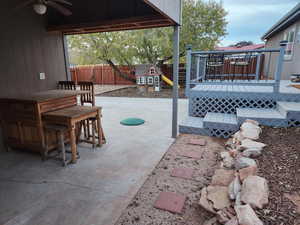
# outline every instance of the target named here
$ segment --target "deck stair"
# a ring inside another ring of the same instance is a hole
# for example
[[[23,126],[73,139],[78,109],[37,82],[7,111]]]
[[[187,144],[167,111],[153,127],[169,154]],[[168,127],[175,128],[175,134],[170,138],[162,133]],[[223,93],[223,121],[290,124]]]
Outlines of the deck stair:
[[[238,130],[240,125],[247,119],[253,119],[257,121],[262,125],[276,127],[287,127],[300,126],[300,102],[292,102],[278,101],[275,108],[236,108],[236,113],[223,113],[207,112],[204,117],[197,117],[190,115],[184,122],[180,124],[179,128],[181,133],[189,133],[212,136],[227,138],[229,137]]]

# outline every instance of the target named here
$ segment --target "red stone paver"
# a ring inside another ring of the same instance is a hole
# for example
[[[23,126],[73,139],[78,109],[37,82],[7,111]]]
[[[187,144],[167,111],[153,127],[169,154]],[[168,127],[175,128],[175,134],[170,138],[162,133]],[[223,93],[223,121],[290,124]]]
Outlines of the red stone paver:
[[[193,145],[205,146],[207,142],[206,141],[205,139],[193,138],[194,139],[190,139],[188,143],[188,144]]]
[[[203,152],[201,151],[183,151],[185,152],[180,152],[179,155],[190,158],[199,159],[203,158],[202,157]]]
[[[154,207],[160,209],[175,213],[181,214],[183,209],[186,198],[185,196],[171,192],[161,192],[156,201],[154,204]]]
[[[171,176],[181,178],[188,179],[192,179],[194,171],[194,169],[190,168],[176,168],[172,170],[171,175]]]

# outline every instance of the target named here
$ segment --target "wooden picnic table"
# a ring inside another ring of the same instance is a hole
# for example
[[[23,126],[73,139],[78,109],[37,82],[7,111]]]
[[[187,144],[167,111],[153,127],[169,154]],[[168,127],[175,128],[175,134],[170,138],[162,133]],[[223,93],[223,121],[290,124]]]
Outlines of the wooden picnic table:
[[[50,91],[39,92],[26,96],[12,96],[0,97],[0,120],[3,131],[4,142],[7,147],[8,148],[29,149],[40,153],[43,158],[47,152],[47,150],[56,148],[58,145],[58,141],[56,135],[45,131],[43,125],[42,114],[70,107],[77,106],[77,96],[86,93],[86,91],[72,90],[48,90]],[[45,139],[49,140],[50,146],[46,146]]]

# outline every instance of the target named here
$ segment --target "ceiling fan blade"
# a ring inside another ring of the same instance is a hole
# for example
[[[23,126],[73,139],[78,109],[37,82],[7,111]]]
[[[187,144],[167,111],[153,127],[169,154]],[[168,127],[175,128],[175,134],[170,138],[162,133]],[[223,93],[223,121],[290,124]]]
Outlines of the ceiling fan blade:
[[[60,5],[53,1],[47,1],[46,4],[51,7],[52,7],[61,13],[66,16],[71,16],[72,14],[72,12],[68,9]]]
[[[37,1],[35,0],[27,0],[21,3],[16,6],[15,10],[19,10],[20,9],[29,6],[27,5],[31,5],[35,3]]]
[[[57,2],[68,5],[72,6],[73,4],[71,2],[64,0],[52,0],[50,1]]]

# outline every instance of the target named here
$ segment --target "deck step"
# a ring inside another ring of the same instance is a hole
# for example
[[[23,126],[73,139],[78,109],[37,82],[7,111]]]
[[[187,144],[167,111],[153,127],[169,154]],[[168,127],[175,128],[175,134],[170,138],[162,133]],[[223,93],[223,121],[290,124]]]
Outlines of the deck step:
[[[235,114],[217,113],[207,113],[203,120],[203,126],[206,128],[221,129],[225,129],[234,130],[238,129],[238,124],[237,117]]]
[[[179,124],[179,131],[180,133],[191,134],[208,135],[209,135],[205,130],[203,126],[203,118],[197,117],[188,116],[184,121]]]
[[[278,111],[284,115],[291,114],[300,114],[300,103],[298,102],[288,102],[281,101],[277,102],[277,107]]]
[[[262,125],[280,127],[285,127],[287,126],[287,122],[286,115],[285,115],[278,110],[276,109],[271,109],[251,108],[238,108],[237,111],[237,116],[239,124],[243,123],[246,119],[252,119],[257,121]]]

